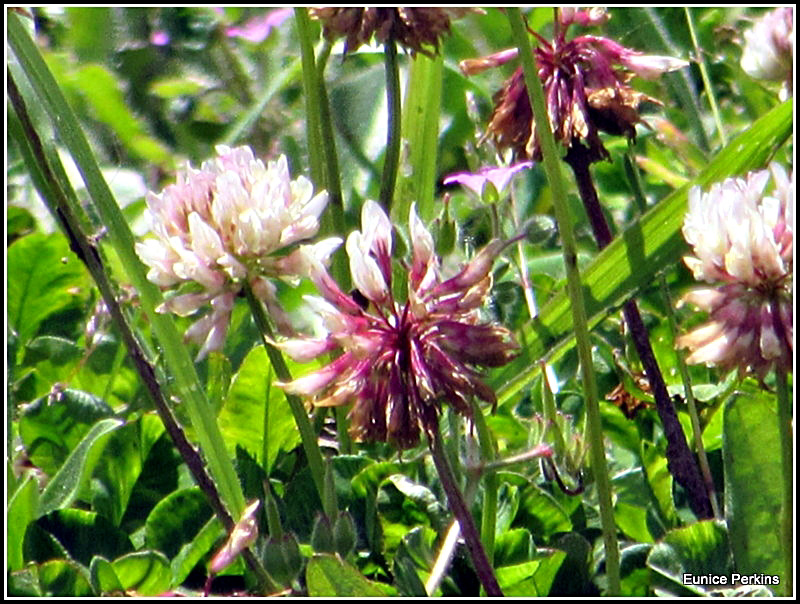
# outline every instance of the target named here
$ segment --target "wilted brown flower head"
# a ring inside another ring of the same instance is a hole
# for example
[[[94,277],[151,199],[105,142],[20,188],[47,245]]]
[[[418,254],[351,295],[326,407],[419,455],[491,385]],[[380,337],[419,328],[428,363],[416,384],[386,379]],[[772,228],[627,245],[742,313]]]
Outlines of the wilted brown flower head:
[[[676,345],[690,350],[688,363],[703,363],[727,370],[736,368],[763,376],[775,363],[790,371],[792,365],[793,331],[792,281],[793,269],[794,182],[778,164],[772,164],[771,169],[750,173],[746,179],[732,178],[716,184],[705,194],[696,186],[689,193],[689,209],[682,230],[695,255],[683,258],[696,278],[715,285],[693,289],[682,299],[709,313],[709,321],[679,338]],[[775,188],[768,194],[763,194],[771,175]]]
[[[635,75],[650,79],[689,64],[685,61],[668,57],[646,55],[627,48],[607,38],[595,36],[582,36],[567,40],[566,33],[571,24],[591,25],[604,22],[606,15],[595,11],[566,11],[562,8],[554,40],[550,41],[537,34],[539,45],[534,51],[539,76],[543,84],[551,127],[556,139],[568,148],[581,142],[589,148],[591,161],[603,160],[608,154],[599,137],[598,132],[635,137],[635,125],[641,121],[639,110],[644,102],[660,104],[657,100],[630,87],[627,82]],[[494,96],[495,106],[487,132],[500,150],[512,149],[518,159],[542,159],[539,144],[534,132],[534,121],[521,66],[512,75]],[[503,63],[517,56],[516,50],[507,50],[482,59],[464,61],[460,66],[468,75]]]
[[[441,403],[449,403],[458,412],[471,418],[473,396],[495,405],[495,393],[482,380],[479,368],[501,366],[515,357],[518,347],[512,333],[500,325],[481,320],[480,309],[490,289],[492,263],[505,244],[494,239],[455,275],[443,280],[432,237],[412,208],[410,217],[411,263],[408,267],[407,301],[398,300],[393,286],[392,225],[379,204],[368,200],[362,208],[362,230],[351,233],[346,243],[352,277],[357,293],[350,295],[341,291],[318,260],[311,256],[311,277],[323,297],[307,297],[308,302],[322,318],[328,333],[323,339],[303,338],[277,343],[288,355],[301,362],[338,349],[343,353],[323,368],[281,386],[288,392],[310,398],[317,407],[353,403],[349,416],[354,437],[369,441],[389,441],[402,450],[418,444],[422,428],[429,436],[437,425]]]
[[[330,40],[340,37],[346,38],[345,47],[345,54],[355,50],[367,42],[374,36],[382,44],[391,38],[413,52],[418,52],[428,55],[432,53],[425,47],[433,47],[434,52],[438,52],[439,40],[450,31],[450,21],[476,9],[465,8],[403,7],[315,7],[309,9],[311,17],[322,22],[324,36]]]

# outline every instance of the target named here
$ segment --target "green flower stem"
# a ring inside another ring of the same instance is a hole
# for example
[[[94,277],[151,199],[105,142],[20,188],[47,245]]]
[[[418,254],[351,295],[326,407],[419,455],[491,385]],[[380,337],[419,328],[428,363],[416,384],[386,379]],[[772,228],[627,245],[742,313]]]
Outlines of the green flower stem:
[[[303,89],[306,106],[306,115],[307,125],[306,130],[311,178],[317,188],[324,188],[325,184],[322,150],[323,150],[321,119],[321,99],[319,98],[318,77],[310,29],[310,20],[306,7],[295,7],[294,12],[301,53]],[[328,225],[328,232],[332,231],[332,225]]]
[[[611,488],[605,456],[596,380],[593,369],[590,338],[585,309],[580,273],[577,263],[577,246],[568,208],[565,187],[561,177],[559,157],[553,135],[550,129],[543,88],[538,74],[523,18],[518,8],[506,8],[515,43],[518,48],[536,126],[536,133],[541,147],[545,169],[552,192],[554,209],[561,236],[576,341],[582,372],[586,410],[588,439],[590,447],[593,474],[596,482],[606,560],[609,595],[618,595],[620,591],[619,553],[612,505]]]
[[[174,379],[174,390],[186,409],[222,498],[234,518],[240,517],[245,508],[245,500],[235,471],[229,456],[212,408],[199,381],[194,364],[171,317],[154,310],[163,301],[159,287],[147,280],[144,267],[135,252],[133,234],[98,166],[93,153],[75,115],[17,14],[8,13],[8,42],[62,141],[71,154],[82,176],[91,200],[108,232],[108,239],[119,257],[130,281],[139,293],[141,307],[145,312],[160,345],[170,374]]]
[[[400,157],[401,129],[401,98],[397,47],[395,41],[391,35],[384,45],[385,69],[388,116],[387,139],[385,156],[379,198],[380,203],[389,216],[392,205]]]
[[[450,506],[459,524],[479,580],[487,595],[493,597],[503,596],[492,567],[486,555],[469,509],[456,483],[447,455],[438,426],[432,426],[429,431],[432,435],[430,442],[430,449],[435,466]]]
[[[325,490],[325,464],[316,436],[301,399],[295,395],[286,393],[286,399],[289,405],[301,437],[301,441],[307,458],[314,483],[326,514],[330,518],[336,518],[336,511],[335,506],[331,506],[324,496]],[[274,336],[265,311],[262,304],[254,294],[249,284],[245,284],[244,291],[250,308],[259,331],[268,356],[278,379],[284,382],[292,382],[292,377],[281,352],[271,344]]]
[[[703,478],[686,440],[684,432],[651,345],[647,328],[643,321],[635,299],[631,298],[623,304],[623,315],[638,355],[652,391],[667,442],[668,469],[678,483],[686,489],[692,510],[698,518],[713,518],[713,511]],[[564,159],[573,170],[578,188],[598,246],[602,250],[610,244],[613,238],[609,225],[604,216],[589,168],[590,162],[587,149],[579,144],[574,144]]]
[[[204,493],[216,515],[228,533],[234,529],[235,521],[227,509],[199,454],[186,437],[185,433],[173,414],[158,380],[154,366],[148,359],[114,293],[114,288],[97,247],[85,233],[70,200],[77,199],[73,192],[65,192],[48,159],[47,153],[31,121],[23,99],[12,76],[9,72],[7,78],[9,96],[21,127],[19,132],[15,132],[22,153],[35,178],[37,189],[51,212],[56,217],[69,241],[70,247],[85,265],[95,282],[142,381],[167,432],[190,471],[195,481]],[[242,552],[247,563],[267,591],[277,590],[261,564],[248,548]]]
[[[781,468],[783,480],[783,500],[780,519],[781,539],[784,557],[784,595],[791,597],[793,593],[793,549],[794,545],[793,532],[793,481],[794,477],[793,458],[792,419],[792,396],[788,386],[788,376],[786,370],[779,361],[776,365],[776,389],[778,409],[778,426],[780,438]],[[770,308],[773,321],[773,327],[782,345],[782,357],[792,359],[792,351],[787,344],[789,340],[780,317],[780,305],[778,300],[775,296],[771,301]]]
[[[680,352],[676,350],[675,356],[682,382],[691,420],[700,469],[705,483],[713,514],[715,518],[721,518],[721,511],[718,504],[713,480],[702,438],[702,430],[691,385],[691,378],[683,356]],[[629,145],[627,153],[624,158],[626,172],[629,179],[640,214],[644,214],[646,210],[646,202],[640,176],[633,157],[633,147]],[[661,295],[669,322],[671,332],[674,340],[679,332],[677,320],[673,310],[673,305],[666,279],[663,275],[658,278]]]
[[[684,6],[686,19],[695,54],[695,60],[700,70],[704,86],[714,119],[719,136],[723,147],[727,145],[727,139],[709,77],[705,62],[696,35],[693,21],[689,6]]]

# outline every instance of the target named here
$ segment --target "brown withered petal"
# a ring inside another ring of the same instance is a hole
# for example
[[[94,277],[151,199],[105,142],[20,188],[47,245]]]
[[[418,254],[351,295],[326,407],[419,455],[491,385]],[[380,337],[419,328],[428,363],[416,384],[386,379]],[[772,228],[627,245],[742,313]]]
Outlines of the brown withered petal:
[[[450,21],[467,13],[481,10],[461,7],[451,8],[417,7],[314,7],[309,9],[310,16],[323,24],[323,33],[327,39],[332,40],[342,37],[346,38],[345,47],[345,54],[356,50],[362,45],[368,43],[373,36],[380,42],[384,43],[391,38],[414,53],[419,52],[426,55],[432,55],[428,47],[432,47],[434,52],[438,52],[440,39],[450,31]]]
[[[539,37],[539,44],[534,51],[539,77],[543,84],[546,106],[551,128],[557,142],[568,148],[580,143],[588,148],[591,161],[607,158],[608,154],[599,136],[600,132],[634,138],[637,124],[642,122],[639,112],[644,103],[661,104],[657,100],[632,88],[628,83],[635,75],[651,79],[663,73],[686,66],[687,62],[667,57],[645,55],[624,47],[609,39],[595,36],[581,36],[567,40],[564,27],[552,42]],[[499,150],[511,149],[517,159],[541,160],[541,152],[535,133],[535,126],[522,70],[518,68],[507,80],[494,97],[495,106],[484,138],[491,138]],[[482,60],[462,61],[462,71],[475,73],[488,66],[498,65],[515,57],[514,52],[502,51]]]

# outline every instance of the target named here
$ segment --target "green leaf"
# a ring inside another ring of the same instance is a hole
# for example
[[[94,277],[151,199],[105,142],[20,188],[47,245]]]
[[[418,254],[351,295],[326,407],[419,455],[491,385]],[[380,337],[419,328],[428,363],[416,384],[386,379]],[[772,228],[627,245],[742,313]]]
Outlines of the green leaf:
[[[728,576],[732,569],[728,533],[723,522],[708,520],[668,532],[662,541],[653,547],[647,559],[647,565],[660,576],[668,580],[664,585],[666,592],[672,595],[705,594],[701,588],[684,584],[684,574],[688,573],[696,576],[707,575]]]
[[[131,495],[152,447],[164,432],[164,426],[154,414],[143,415],[138,421],[128,423],[111,435],[106,445],[103,457],[98,466],[95,477],[97,485],[103,485],[93,499],[94,508],[112,521],[115,525],[119,526],[125,513]]]
[[[789,99],[752,124],[750,128],[731,141],[708,165],[699,176],[685,186],[666,197],[630,226],[595,258],[582,272],[587,317],[591,326],[597,323],[609,309],[620,304],[634,292],[651,284],[655,275],[678,262],[687,249],[681,232],[690,187],[697,185],[706,188],[711,184],[764,166],[774,153],[791,136],[793,120],[793,100]],[[571,304],[566,291],[561,291],[541,311],[539,316],[524,328],[520,340],[526,342],[526,352],[496,375],[499,405],[518,400],[540,369],[536,361],[563,351],[572,333],[572,317]]]
[[[280,451],[291,451],[301,440],[284,393],[280,388],[272,387],[268,382],[270,374],[266,369],[270,366],[264,347],[258,346],[249,352],[232,381],[223,406],[218,416],[218,422],[226,444],[232,453],[238,445],[260,461],[268,475]],[[264,415],[269,393],[267,426],[268,432],[264,435]],[[264,441],[266,440],[267,460],[263,459]]]
[[[46,318],[77,302],[76,292],[86,286],[86,278],[81,264],[71,252],[65,239],[59,235],[48,235],[34,234],[17,239],[7,250],[7,270],[10,277],[7,282],[7,314],[9,326],[17,332],[21,349],[30,341]]]
[[[107,519],[92,511],[75,509],[62,509],[42,517],[37,522],[37,526],[55,537],[68,553],[70,558],[84,565],[88,566],[93,556],[98,555],[111,559],[129,552],[134,548],[127,534],[114,527]]]
[[[158,164],[169,165],[171,156],[168,150],[157,140],[147,135],[142,124],[128,107],[114,75],[103,66],[95,64],[81,66],[73,75],[74,82],[93,111],[94,117],[111,128],[126,148],[142,159]]]
[[[144,551],[132,553],[121,557],[112,562],[112,567],[124,589],[135,593],[140,596],[157,596],[168,590],[171,585],[171,572],[169,562],[162,553],[153,551]]]
[[[171,562],[172,581],[175,586],[182,583],[197,564],[206,556],[225,534],[224,528],[217,517],[213,516],[197,534],[191,542],[183,545],[178,553],[173,558]]]
[[[43,596],[89,597],[95,595],[90,584],[87,570],[75,562],[67,560],[52,560],[39,565],[38,570],[39,588]]]
[[[368,580],[353,566],[334,555],[326,554],[317,554],[309,561],[306,570],[306,580],[309,596],[314,597],[384,597],[388,594],[375,583]]]
[[[497,580],[506,597],[542,597],[548,595],[559,568],[567,555],[562,551],[550,550],[543,554],[541,558],[509,566],[503,566],[496,569]]]
[[[123,423],[115,419],[103,419],[94,424],[87,434],[70,454],[58,472],[52,479],[42,494],[39,509],[39,515],[44,515],[52,511],[69,506],[77,497],[80,491],[88,480],[96,464],[105,444],[107,435],[118,428]]]
[[[23,552],[23,543],[26,530],[28,526],[36,517],[36,512],[39,506],[39,489],[34,476],[29,475],[13,495],[8,504],[6,520],[7,524],[6,542],[7,568],[10,572],[22,569],[25,563]]]
[[[784,572],[779,519],[781,515],[782,487],[781,461],[775,450],[779,441],[777,413],[774,398],[756,387],[747,383],[725,404],[723,457],[725,481],[725,511],[737,571],[748,574],[757,573],[783,576]]]
[[[112,564],[108,560],[101,556],[94,556],[91,561],[89,566],[90,576],[90,581],[93,588],[98,594],[102,595],[119,596],[124,595],[124,590],[120,581],[116,574]]]
[[[162,500],[151,512],[147,519],[145,526],[145,541],[146,547],[163,552],[170,558],[174,557],[179,551],[183,544],[192,542],[211,516],[211,509],[202,491],[197,487],[191,487],[174,492]]]

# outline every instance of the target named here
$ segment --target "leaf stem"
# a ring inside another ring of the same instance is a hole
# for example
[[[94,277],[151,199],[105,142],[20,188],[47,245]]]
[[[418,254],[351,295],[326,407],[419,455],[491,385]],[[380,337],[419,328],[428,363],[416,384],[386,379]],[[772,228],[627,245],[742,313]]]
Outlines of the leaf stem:
[[[222,500],[215,484],[207,472],[201,456],[187,438],[185,433],[170,409],[153,365],[147,357],[114,293],[114,289],[99,251],[96,246],[85,233],[70,203],[70,198],[77,199],[63,190],[49,162],[41,140],[32,123],[24,101],[11,74],[7,73],[8,94],[22,128],[20,146],[27,163],[33,163],[32,170],[43,176],[37,187],[47,206],[57,219],[69,241],[70,247],[86,267],[95,282],[126,347],[133,363],[171,440],[187,465],[195,481],[206,496],[210,504],[226,531],[234,530],[235,522]],[[258,560],[248,548],[242,552],[247,564],[269,592],[277,589]]]
[[[566,192],[560,170],[559,158],[554,137],[550,128],[543,87],[538,75],[526,29],[519,8],[507,8],[507,14],[522,64],[526,86],[533,112],[536,132],[542,152],[545,169],[552,192],[553,203],[561,237],[576,341],[582,372],[586,410],[588,439],[590,446],[593,473],[596,482],[606,560],[609,595],[618,595],[620,591],[619,554],[611,495],[611,487],[606,463],[596,381],[593,369],[591,346],[580,273],[577,263],[577,246],[567,204]]]

